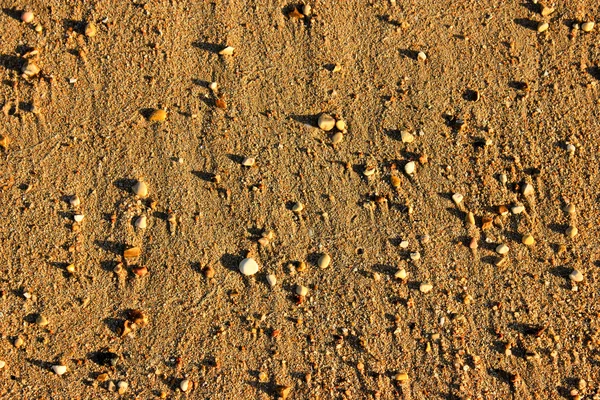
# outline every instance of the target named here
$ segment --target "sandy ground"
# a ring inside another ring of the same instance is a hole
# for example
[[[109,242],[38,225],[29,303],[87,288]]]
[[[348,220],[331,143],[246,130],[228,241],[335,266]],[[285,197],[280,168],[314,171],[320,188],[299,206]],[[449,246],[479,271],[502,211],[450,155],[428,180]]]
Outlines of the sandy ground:
[[[1,135],[11,141],[0,153],[0,323],[1,397],[9,399],[101,399],[120,398],[273,399],[289,386],[288,399],[526,399],[591,398],[600,391],[598,299],[600,227],[599,26],[587,34],[572,25],[600,18],[600,4],[590,0],[559,1],[553,14],[543,17],[537,4],[514,1],[316,1],[305,18],[287,16],[297,4],[274,1],[57,0],[3,1],[0,15]],[[348,127],[341,143],[332,144],[333,134],[315,127],[322,111],[345,120]],[[122,329],[131,309],[141,309],[150,322],[122,337]],[[259,262],[260,272],[249,278],[239,272],[238,263],[249,254]],[[149,198],[137,199],[130,187],[141,177],[149,187]],[[124,248],[141,247],[140,258],[121,265]],[[33,78],[20,77],[27,58],[42,70]],[[168,110],[165,122],[148,121],[151,111],[160,108]],[[330,268],[319,269],[316,261],[323,252],[332,255]],[[20,22],[25,7],[35,12],[33,23]],[[147,230],[134,228],[134,220],[147,214]],[[298,283],[310,289],[303,299],[293,294]],[[97,24],[96,36],[84,36],[89,21]],[[135,266],[146,266],[148,274],[140,278],[132,272]],[[574,268],[584,276],[580,284],[569,279]],[[408,161],[417,162],[414,175],[403,172]],[[533,247],[521,243],[524,233],[536,238]],[[120,396],[113,386],[126,381],[129,388]],[[501,242],[510,248],[504,257],[494,251]],[[67,374],[55,375],[52,366],[65,364]],[[257,159],[251,168],[240,165],[245,156]],[[569,225],[579,228],[575,238],[564,235]],[[179,388],[184,378],[193,383],[185,394]],[[413,134],[414,142],[403,143],[401,131]],[[278,277],[274,289],[266,282],[267,273]],[[547,32],[537,33],[539,21],[550,23]],[[76,193],[82,205],[73,208],[68,201]],[[235,47],[233,55],[218,55],[225,46]],[[513,215],[511,206],[524,204],[524,212]],[[408,273],[404,281],[394,276],[400,267]],[[534,194],[522,195],[525,184],[533,185]],[[457,192],[465,197],[457,206],[451,196]],[[475,216],[475,226],[464,221],[469,211]],[[305,206],[299,214],[291,210],[298,201]],[[209,266],[216,275],[208,279],[202,271]],[[433,285],[429,293],[420,292],[423,282]],[[77,212],[86,216],[80,224],[72,220]],[[575,213],[562,211],[567,204],[575,205]]]

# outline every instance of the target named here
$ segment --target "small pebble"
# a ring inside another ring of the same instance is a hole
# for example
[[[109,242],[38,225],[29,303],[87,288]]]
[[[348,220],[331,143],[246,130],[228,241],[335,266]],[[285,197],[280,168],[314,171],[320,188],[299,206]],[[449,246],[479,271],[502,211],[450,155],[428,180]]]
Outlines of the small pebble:
[[[209,89],[213,91],[216,91],[218,88],[218,83],[216,82],[213,82],[209,83]]]
[[[549,28],[549,24],[546,22],[540,22],[537,27],[537,31],[540,33],[544,32],[545,31]]]
[[[319,128],[325,131],[329,131],[333,129],[336,124],[336,122],[334,118],[328,114],[324,113],[319,116],[318,120],[318,124]]]
[[[297,285],[295,289],[295,291],[297,295],[305,297],[308,294],[309,290],[307,287],[301,285]]]
[[[6,366],[6,362],[2,360],[0,360],[0,369],[2,369]]]
[[[402,372],[395,375],[395,380],[398,382],[403,383],[408,381],[409,379],[409,377],[407,373],[406,372]]]
[[[251,276],[257,273],[259,269],[259,267],[256,261],[252,258],[245,258],[245,259],[241,261],[239,265],[239,269],[242,274],[247,276]]]
[[[26,23],[31,23],[34,19],[34,13],[30,11],[26,11],[21,14],[21,20]]]
[[[463,200],[463,195],[459,193],[456,193],[452,195],[452,199],[457,205],[460,204]]]
[[[49,323],[49,322],[46,317],[40,314],[37,316],[35,321],[37,325],[43,327],[48,325]]]
[[[408,248],[409,244],[409,241],[407,240],[402,240],[399,245],[399,247],[404,249]]]
[[[426,54],[424,52],[420,51],[419,53],[418,51],[417,57],[418,61],[424,62],[427,58]]]
[[[185,379],[181,381],[179,386],[182,392],[186,392],[189,390],[190,386],[190,380],[186,379]]]
[[[140,277],[147,275],[148,271],[147,267],[143,266],[135,266],[133,267],[132,268],[132,272],[136,275]]]
[[[304,4],[302,8],[302,14],[307,17],[310,16],[312,10],[310,5],[308,4]]]
[[[93,37],[95,36],[97,32],[97,28],[95,24],[92,22],[88,22],[86,25],[84,33],[86,35],[84,36]]]
[[[80,206],[80,199],[76,194],[69,199],[69,204],[70,202],[71,207],[76,208]]]
[[[567,143],[566,149],[569,154],[571,154],[575,153],[576,149],[576,148],[573,144],[569,143],[568,145]]]
[[[17,337],[14,342],[13,344],[15,348],[19,348],[23,346],[24,344],[24,339],[20,337]]]
[[[337,144],[343,141],[344,136],[342,132],[340,131],[338,132],[336,132],[332,137],[332,142],[333,144]]]
[[[323,254],[319,259],[317,264],[320,269],[326,269],[330,265],[331,259],[330,255],[326,254]]]
[[[407,131],[401,131],[401,141],[404,143],[411,143],[413,142],[415,138],[414,135]]]
[[[233,55],[234,51],[234,47],[230,46],[228,46],[226,47],[220,51],[219,50],[219,55],[226,55],[228,56]]]
[[[144,181],[140,180],[137,180],[135,184],[132,186],[132,190],[135,195],[140,197],[143,198],[147,197],[148,193],[148,189],[147,185]]]
[[[266,279],[268,283],[271,287],[274,287],[277,283],[277,279],[275,275],[273,274],[268,274],[266,277]]]
[[[524,196],[533,195],[534,193],[534,189],[532,185],[528,183],[525,183],[522,188],[522,192]]]
[[[582,273],[578,270],[574,269],[569,275],[570,280],[574,282],[579,283],[583,281],[584,279],[584,277]]]
[[[82,214],[75,214],[73,218],[74,218],[74,221],[79,223],[83,221],[84,217],[84,215]]]
[[[473,213],[472,212],[468,212],[465,219],[468,224],[474,226],[475,224],[475,217]]]
[[[570,238],[574,238],[578,233],[578,228],[574,226],[570,226],[566,229],[565,234]]]
[[[401,183],[401,181],[399,177],[395,175],[392,175],[390,178],[390,182],[392,186],[392,187],[396,188],[400,187]]]
[[[593,29],[595,25],[596,24],[592,21],[588,21],[590,22],[586,22],[581,25],[581,30],[585,32],[591,32]]]
[[[374,175],[376,171],[376,167],[372,166],[368,166],[364,169],[363,174],[368,177]]]
[[[252,167],[255,163],[255,158],[251,157],[245,157],[242,162],[242,165],[248,167]]]
[[[571,214],[575,213],[576,210],[574,204],[567,204],[563,209],[563,211],[568,213]]]
[[[338,130],[342,132],[345,132],[347,128],[347,125],[345,121],[341,119],[339,120],[337,120],[335,125]]]
[[[498,254],[503,255],[507,254],[509,250],[508,246],[505,244],[501,244],[497,246],[495,250]]]
[[[207,279],[213,279],[216,274],[216,272],[212,266],[208,265],[201,269],[203,273]]]
[[[511,212],[516,215],[519,214],[521,214],[525,209],[526,208],[522,205],[519,205],[511,207]]]
[[[403,268],[401,268],[397,270],[394,276],[399,279],[403,280],[406,279],[407,275],[407,273],[405,269]]]
[[[554,7],[542,6],[541,13],[542,16],[548,16],[554,12],[555,10],[555,8]]]
[[[476,238],[471,238],[469,245],[469,248],[472,249],[477,249],[478,247],[478,243]]]
[[[152,122],[162,122],[166,120],[167,114],[165,110],[161,109],[159,109],[152,111],[148,118],[148,120]]]
[[[301,213],[303,211],[304,207],[303,203],[299,202],[298,202],[293,205],[292,210],[295,213]]]
[[[420,259],[421,257],[419,252],[418,251],[416,252],[411,252],[410,255],[410,259],[414,261],[416,261]]]
[[[429,283],[421,283],[419,289],[422,293],[426,293],[430,292],[433,288],[433,285]]]
[[[409,161],[404,167],[405,173],[409,175],[411,175],[415,172],[416,166],[416,165],[414,161]]]
[[[140,216],[136,219],[134,224],[136,228],[142,229],[146,229],[147,225],[147,218],[145,215],[141,215],[143,216]]]
[[[74,264],[70,264],[66,267],[66,271],[71,274],[75,273],[76,269],[75,265]]]
[[[122,395],[123,394],[127,391],[129,385],[128,384],[126,381],[120,381],[117,383],[117,387],[118,393]]]
[[[535,243],[535,239],[534,238],[531,234],[524,234],[522,238],[522,243],[525,245],[530,246],[534,244]]]
[[[35,76],[39,74],[40,70],[40,68],[34,63],[30,61],[29,61],[23,65],[21,69],[21,72],[26,76],[24,77],[30,78]]]
[[[52,368],[53,372],[58,375],[60,376],[66,373],[67,371],[67,367],[64,365],[53,365]]]
[[[499,180],[502,184],[506,184],[507,183],[507,179],[508,179],[506,174],[503,173],[499,175]]]

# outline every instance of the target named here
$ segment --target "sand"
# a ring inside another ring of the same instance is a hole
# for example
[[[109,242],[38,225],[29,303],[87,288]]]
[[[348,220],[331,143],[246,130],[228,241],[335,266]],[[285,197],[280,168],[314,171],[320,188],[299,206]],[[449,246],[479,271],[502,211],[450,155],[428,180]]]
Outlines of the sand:
[[[288,17],[296,4],[268,1],[3,1],[0,15],[1,135],[10,139],[7,149],[0,149],[0,322],[1,398],[110,399],[119,380],[129,384],[122,398],[273,399],[290,385],[289,399],[570,399],[574,388],[588,398],[599,392],[598,308],[600,144],[598,26],[587,34],[571,26],[600,17],[600,5],[582,0],[557,3],[555,12],[543,18],[534,3],[505,1],[315,1],[309,18]],[[341,138],[316,127],[323,111],[348,123]],[[122,330],[131,309],[143,310],[150,322],[122,337]],[[24,56],[34,48],[40,52],[30,58],[41,70],[37,77],[21,78]],[[256,258],[260,268],[255,276],[242,276],[237,265],[247,255]],[[148,184],[148,198],[136,198],[131,189],[137,178]],[[123,260],[124,249],[139,246],[140,258]],[[332,255],[329,268],[319,269],[316,262],[323,253]],[[35,12],[30,25],[19,19],[23,8]],[[164,122],[149,120],[158,108],[167,111]],[[575,268],[585,276],[580,284],[568,279]],[[96,23],[96,36],[85,37],[86,23]],[[147,229],[133,226],[138,216],[147,215]],[[107,351],[119,355],[115,367],[105,362]],[[521,244],[525,233],[536,238],[533,246]],[[503,242],[510,250],[504,257],[494,251]],[[178,389],[185,378],[193,383],[185,394]],[[60,377],[52,371],[60,363],[69,369]],[[75,193],[82,203],[76,210],[68,201]],[[550,23],[547,32],[536,32],[540,20]],[[526,210],[515,216],[509,208],[520,203]],[[564,234],[570,225],[579,228],[573,239]],[[415,172],[407,176],[403,167],[414,160]],[[400,267],[408,273],[404,281],[393,276]],[[411,143],[402,142],[402,130],[414,135]],[[296,296],[297,284],[307,288],[307,296]],[[469,211],[475,215],[475,226],[464,222]],[[46,327],[34,323],[40,314],[48,320]],[[273,289],[266,280],[269,273],[278,279]],[[231,55],[217,54],[228,45],[235,49]],[[566,204],[576,205],[572,215],[561,210]],[[522,195],[524,184],[532,185],[533,194]],[[464,196],[458,205],[451,198],[456,192]],[[307,262],[304,272],[294,271],[301,261]],[[245,158],[255,158],[253,166],[241,165]],[[74,214],[86,216],[74,224]],[[510,212],[499,215],[501,204]]]

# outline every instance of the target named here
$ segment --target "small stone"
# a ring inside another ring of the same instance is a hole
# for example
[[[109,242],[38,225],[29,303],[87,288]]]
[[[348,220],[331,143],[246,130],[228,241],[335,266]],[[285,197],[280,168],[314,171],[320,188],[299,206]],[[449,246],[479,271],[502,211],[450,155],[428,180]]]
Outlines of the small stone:
[[[117,384],[117,389],[118,393],[122,395],[123,394],[127,391],[129,385],[128,384],[126,381],[119,381]]]
[[[582,273],[578,270],[574,269],[569,275],[570,280],[574,282],[579,283],[583,281],[584,279],[584,277]]]
[[[398,279],[405,280],[407,276],[407,272],[406,271],[404,268],[401,268],[397,270],[394,276]]]
[[[421,257],[419,252],[418,251],[416,252],[411,252],[410,255],[410,259],[414,261],[418,261]]]
[[[324,113],[319,116],[318,120],[318,124],[319,128],[325,131],[329,131],[333,129],[336,124],[336,122],[334,118],[328,114]]]
[[[565,234],[570,238],[574,238],[578,233],[578,228],[574,226],[570,226],[566,229]]]
[[[124,249],[123,257],[126,258],[135,258],[139,257],[141,253],[141,249],[138,247],[132,247],[125,250]]]
[[[478,248],[478,243],[476,238],[471,238],[470,242],[469,243],[469,248],[474,250]]]
[[[417,53],[417,60],[422,62],[426,61],[427,57],[425,53],[421,51]]]
[[[390,182],[392,186],[392,187],[396,188],[400,187],[401,183],[401,179],[397,176],[396,175],[392,175],[390,178]]]
[[[92,37],[94,37],[95,36],[97,32],[97,28],[95,24],[92,22],[88,22],[86,25],[84,32],[85,36]]]
[[[548,16],[554,12],[555,10],[555,8],[554,7],[542,6],[541,13],[542,16]]]
[[[525,209],[526,208],[522,205],[519,205],[511,207],[511,212],[516,215],[519,214],[521,214]]]
[[[21,14],[21,20],[26,23],[31,23],[34,19],[34,13],[30,11],[26,11]]]
[[[291,392],[292,388],[291,386],[282,385],[278,385],[276,389],[277,394],[282,400],[286,400],[289,396]]]
[[[507,183],[507,179],[508,179],[506,174],[503,173],[499,175],[499,179],[502,184],[506,184]]]
[[[338,130],[342,132],[345,132],[347,128],[347,124],[346,123],[343,119],[338,119],[340,120],[337,120],[335,125]]]
[[[574,205],[575,204],[567,204],[563,209],[563,211],[568,213],[571,214],[575,213],[576,209]]]
[[[17,337],[14,342],[13,344],[16,349],[17,347],[17,349],[23,346],[24,344],[24,339],[20,337]]]
[[[309,290],[308,288],[302,285],[297,285],[295,289],[296,294],[300,296],[304,297],[308,294]]]
[[[588,21],[590,22],[586,22],[581,25],[581,30],[585,32],[591,32],[593,29],[595,25],[596,24],[592,21]]]
[[[498,208],[498,213],[502,216],[503,216],[507,215],[509,211],[508,212],[508,207],[505,205],[500,205]]]
[[[268,283],[271,287],[274,287],[277,283],[277,279],[275,275],[273,274],[268,274],[266,277],[266,279]]]
[[[220,55],[224,55],[228,56],[233,55],[234,51],[234,47],[230,46],[228,46],[217,53]]]
[[[568,145],[567,143],[566,149],[569,154],[571,154],[575,153],[576,149],[576,148],[573,144],[569,143]]]
[[[70,264],[66,267],[66,271],[71,274],[75,273],[76,269],[75,265],[74,264]]]
[[[22,73],[26,76],[24,77],[30,78],[35,76],[39,74],[40,70],[40,68],[34,63],[30,61],[28,61],[21,69]]]
[[[134,223],[134,226],[139,229],[146,229],[147,227],[147,217],[144,215],[142,215],[137,218]]]
[[[507,254],[509,250],[509,247],[505,244],[499,244],[496,248],[495,250],[498,254],[503,255]]]
[[[375,174],[376,170],[376,167],[372,166],[368,166],[364,168],[363,174],[367,177],[369,177]]]
[[[525,245],[530,246],[534,244],[535,243],[535,239],[534,238],[531,234],[524,234],[522,238],[522,243]]]
[[[69,199],[69,204],[72,206],[70,207],[76,208],[80,206],[80,199],[76,194]]]
[[[136,275],[140,277],[147,275],[148,271],[147,267],[143,266],[135,266],[133,267],[132,268],[132,272]]]
[[[344,137],[344,134],[340,131],[338,132],[336,132],[332,137],[332,143],[334,144],[338,144],[342,142]]]
[[[402,240],[399,245],[399,247],[404,249],[408,248],[409,244],[409,241],[407,240]]]
[[[40,314],[38,314],[35,321],[38,326],[44,327],[48,325],[49,323],[49,322],[46,317]]]
[[[245,259],[241,261],[239,265],[239,269],[242,274],[247,276],[251,276],[257,273],[259,269],[258,263],[252,258],[245,258]]]
[[[75,214],[74,217],[73,216],[75,222],[79,223],[83,221],[84,217],[84,215],[82,214]]]
[[[421,282],[419,289],[422,293],[426,293],[430,292],[433,288],[433,286],[431,283],[427,283],[423,282],[422,284]]]
[[[549,24],[546,22],[540,22],[537,27],[537,31],[540,33],[544,32],[549,28]]]
[[[208,86],[210,90],[214,91],[213,92],[217,90],[218,88],[218,83],[216,82],[210,82]]]
[[[159,109],[152,111],[148,118],[148,120],[152,122],[162,122],[166,120],[167,114],[165,110],[161,109]]]
[[[404,143],[411,143],[413,142],[415,138],[414,135],[407,131],[401,131],[401,141]]]
[[[202,271],[203,273],[207,279],[213,279],[216,274],[216,272],[212,266],[208,265],[204,267],[203,266]]]
[[[43,29],[43,26],[39,23],[35,25],[34,29],[37,33],[41,33]]]
[[[414,161],[410,161],[404,166],[404,170],[406,174],[411,175],[415,172],[416,166],[415,162]]]
[[[60,376],[66,373],[67,371],[67,367],[64,365],[53,365],[52,368],[53,372],[58,375]]]
[[[534,188],[531,184],[527,183],[525,183],[522,188],[522,191],[523,195],[527,196],[535,194],[534,193]]]
[[[318,260],[318,267],[321,269],[325,269],[329,267],[331,260],[331,259],[330,255],[326,254],[323,254]]]
[[[186,392],[189,390],[191,382],[187,379],[185,379],[181,381],[179,386],[182,392]]]
[[[409,376],[408,375],[406,372],[402,372],[395,375],[395,380],[400,383],[404,383],[408,381],[409,380]]]
[[[0,360],[0,369],[2,369],[6,366],[6,362],[2,360]]]
[[[312,12],[311,6],[308,4],[304,4],[302,8],[302,14],[307,17],[311,15],[311,10]]]
[[[474,226],[475,224],[475,218],[473,213],[472,212],[468,212],[465,219],[468,224]]]
[[[452,195],[452,199],[457,205],[460,204],[463,200],[463,195],[459,193],[456,193]]]
[[[132,191],[135,195],[140,197],[143,198],[147,197],[148,193],[148,188],[147,184],[143,181],[141,180],[137,180],[135,184],[132,187]]]
[[[242,162],[242,165],[248,167],[252,167],[255,163],[255,158],[251,157],[245,157]]]
[[[292,210],[295,213],[301,213],[303,211],[304,207],[303,203],[299,202],[298,202],[293,205]]]
[[[297,272],[303,272],[307,270],[307,265],[304,261],[300,261],[297,266],[296,269]]]

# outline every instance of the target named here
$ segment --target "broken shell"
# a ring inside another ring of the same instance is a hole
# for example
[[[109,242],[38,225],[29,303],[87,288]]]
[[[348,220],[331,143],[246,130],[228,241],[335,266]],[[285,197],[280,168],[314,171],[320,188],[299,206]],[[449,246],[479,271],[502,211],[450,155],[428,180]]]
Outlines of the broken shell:
[[[123,327],[121,328],[120,333],[121,337],[127,336],[128,334],[132,332],[135,327],[135,323],[134,325],[133,322],[129,320],[125,320],[123,323]]]
[[[422,62],[426,61],[427,57],[425,53],[421,51],[417,53],[417,59],[418,61],[422,61]]]
[[[531,184],[527,183],[525,183],[522,188],[522,194],[526,196],[534,194],[534,188]]]
[[[423,282],[422,284],[421,282],[419,289],[422,293],[426,293],[430,292],[433,288],[433,286],[431,283],[427,283]]]
[[[70,205],[74,208],[76,208],[80,206],[80,199],[77,195],[73,195],[69,200]]]
[[[291,392],[292,388],[291,386],[279,385],[276,389],[278,395],[282,400],[286,400]]]
[[[92,22],[88,22],[86,25],[84,32],[85,36],[92,37],[94,37],[95,36],[97,32],[97,28],[95,24]]]
[[[404,268],[400,268],[395,274],[394,276],[399,279],[403,280],[406,279],[407,275],[407,273],[405,269]]]
[[[181,381],[179,385],[180,389],[182,392],[186,392],[190,389],[191,385],[191,381],[187,379],[185,379]]]
[[[540,22],[537,27],[537,31],[540,33],[544,32],[545,31],[549,28],[549,24],[546,22]]]
[[[268,274],[266,277],[266,279],[268,283],[271,287],[274,287],[277,283],[277,279],[275,275],[273,274]]]
[[[24,75],[29,78],[33,77],[39,74],[40,70],[40,69],[37,65],[30,61],[28,61],[22,68],[21,70]]]
[[[405,173],[409,175],[411,175],[415,172],[416,166],[416,165],[414,161],[409,161],[404,167]]]
[[[534,237],[530,234],[525,234],[522,238],[522,243],[528,246],[534,245],[535,241]]]
[[[318,120],[318,124],[319,128],[325,131],[329,131],[333,129],[336,124],[336,122],[334,118],[328,114],[324,113],[319,116]]]
[[[570,238],[574,238],[578,233],[578,228],[574,226],[570,226],[566,229],[565,234]]]
[[[136,219],[134,224],[135,226],[136,227],[140,229],[146,229],[147,225],[147,218],[145,215],[141,215],[143,216],[140,216]]]
[[[367,166],[363,172],[364,175],[368,177],[373,175],[376,171],[376,167],[374,166]]]
[[[582,282],[584,279],[584,277],[582,273],[578,270],[574,269],[569,275],[570,280],[577,283]]]
[[[48,325],[49,323],[49,322],[46,317],[40,314],[38,314],[35,321],[37,325],[43,327]]]
[[[143,198],[147,196],[148,194],[148,189],[147,185],[144,181],[140,180],[139,180],[132,186],[132,190],[135,195]]]
[[[452,199],[457,205],[461,203],[463,199],[464,198],[462,194],[458,193],[456,193],[452,195]]]
[[[245,157],[242,162],[242,165],[248,167],[252,167],[255,163],[255,158],[251,157]]]
[[[406,372],[402,372],[395,375],[395,380],[401,383],[407,382],[409,379],[408,375]]]
[[[147,267],[143,266],[133,266],[132,268],[132,272],[136,275],[140,277],[141,277],[145,276],[148,272]]]
[[[498,254],[503,255],[507,254],[509,250],[509,247],[505,244],[499,244],[496,248],[495,250]]]
[[[229,56],[233,54],[234,52],[234,47],[230,46],[228,46],[217,53],[220,55],[225,55]]]
[[[53,372],[58,375],[60,376],[66,373],[67,371],[67,367],[64,365],[53,365],[52,368]]]
[[[161,109],[157,109],[157,110],[152,111],[148,118],[149,121],[154,122],[162,122],[166,120],[167,114],[165,110]]]
[[[73,216],[75,222],[79,223],[83,221],[84,217],[84,215],[82,214],[75,214],[74,217]]]
[[[413,142],[415,138],[414,135],[407,131],[401,131],[401,141],[404,143],[411,143]]]
[[[293,205],[292,210],[295,213],[300,213],[304,209],[304,205],[300,202],[298,202]]]
[[[581,30],[585,32],[589,32],[592,31],[595,25],[596,24],[592,21],[588,21],[590,22],[586,22],[581,25]]]
[[[124,258],[134,258],[139,257],[141,253],[141,249],[138,247],[132,247],[127,249],[125,249],[123,254]]]

